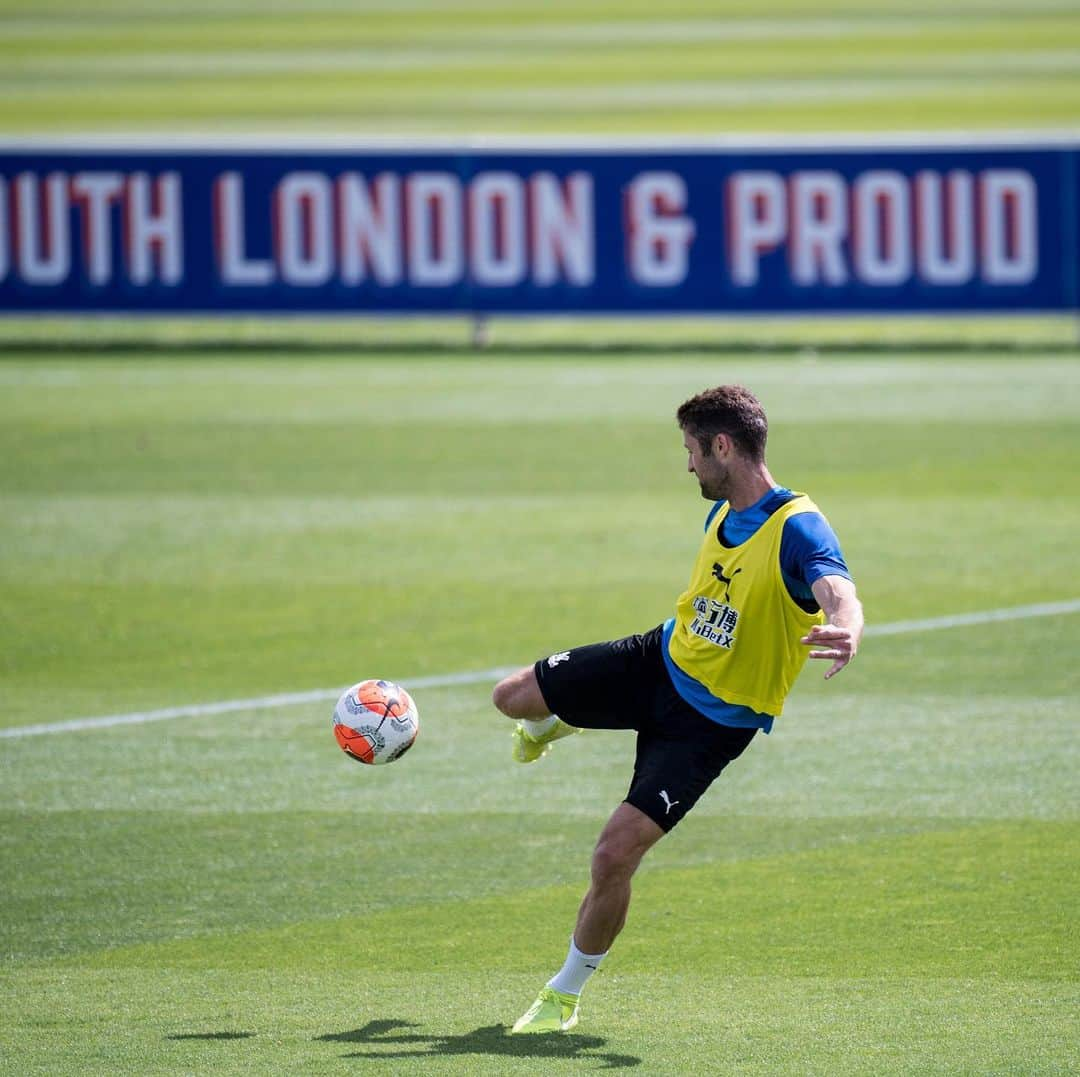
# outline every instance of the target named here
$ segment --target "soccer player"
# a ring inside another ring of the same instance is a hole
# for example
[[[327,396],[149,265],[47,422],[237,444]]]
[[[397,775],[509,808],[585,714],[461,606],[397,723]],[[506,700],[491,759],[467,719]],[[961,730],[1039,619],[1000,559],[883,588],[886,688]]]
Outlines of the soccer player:
[[[854,658],[864,625],[861,606],[834,532],[809,497],[777,485],[766,467],[767,418],[757,398],[742,386],[726,385],[701,392],[676,411],[691,471],[697,478],[703,498],[711,502],[701,547],[673,619],[641,635],[556,652],[502,680],[493,691],[495,707],[517,721],[512,756],[520,763],[536,762],[557,740],[588,728],[636,730],[636,761],[628,793],[603,828],[592,857],[590,886],[581,904],[565,963],[513,1027],[514,1034],[565,1031],[577,1025],[579,996],[625,923],[631,895],[631,879],[646,852],[684,817],[726,765],[744,751],[759,730],[768,733],[807,657],[830,662],[825,679],[830,679]]]

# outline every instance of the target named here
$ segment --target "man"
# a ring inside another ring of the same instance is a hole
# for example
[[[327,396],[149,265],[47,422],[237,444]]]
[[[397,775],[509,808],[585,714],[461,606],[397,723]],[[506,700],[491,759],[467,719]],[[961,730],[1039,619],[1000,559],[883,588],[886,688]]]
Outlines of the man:
[[[591,884],[580,908],[565,964],[513,1027],[515,1033],[565,1031],[577,1025],[579,994],[624,925],[631,895],[630,880],[646,852],[681,820],[725,766],[743,752],[760,728],[768,733],[807,657],[829,661],[828,680],[854,658],[863,628],[862,608],[833,531],[809,498],[776,485],[765,464],[767,420],[760,402],[742,386],[720,386],[693,397],[678,409],[677,418],[688,454],[688,471],[697,476],[702,496],[713,503],[688,588],[677,601],[675,617],[645,634],[555,653],[499,682],[493,693],[496,708],[519,722],[514,732],[514,759],[525,764],[541,758],[555,741],[585,728],[636,729],[636,762],[628,794],[604,827],[592,857]]]

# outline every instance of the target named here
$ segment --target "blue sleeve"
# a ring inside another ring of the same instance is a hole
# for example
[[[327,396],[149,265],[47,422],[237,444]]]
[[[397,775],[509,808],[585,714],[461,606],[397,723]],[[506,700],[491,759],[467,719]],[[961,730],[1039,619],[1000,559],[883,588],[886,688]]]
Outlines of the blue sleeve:
[[[785,522],[780,549],[780,567],[789,591],[796,600],[804,602],[812,599],[811,585],[823,576],[836,575],[851,579],[836,535],[823,516],[814,511],[793,516]]]

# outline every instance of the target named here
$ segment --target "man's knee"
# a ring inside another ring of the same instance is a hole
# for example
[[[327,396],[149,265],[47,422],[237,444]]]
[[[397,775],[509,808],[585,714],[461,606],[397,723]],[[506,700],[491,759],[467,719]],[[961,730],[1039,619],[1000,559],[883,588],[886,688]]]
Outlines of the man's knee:
[[[545,717],[549,712],[539,688],[534,669],[529,666],[501,680],[494,688],[492,697],[494,706],[506,716],[517,719]]]
[[[625,804],[618,810],[601,835],[593,854],[592,873],[594,883],[601,885],[620,883],[627,880],[633,875],[647,851],[664,834],[660,827],[637,809]]]
[[[617,840],[602,837],[594,850],[591,868],[593,883],[600,886],[625,882],[633,875],[643,855],[643,851],[638,851]]]

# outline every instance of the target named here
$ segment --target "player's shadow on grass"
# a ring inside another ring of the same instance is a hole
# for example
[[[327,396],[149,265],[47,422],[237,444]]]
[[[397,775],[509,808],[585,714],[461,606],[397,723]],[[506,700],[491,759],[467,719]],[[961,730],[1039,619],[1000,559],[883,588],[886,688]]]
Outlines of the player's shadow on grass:
[[[594,1060],[601,1064],[597,1068],[626,1068],[640,1065],[642,1060],[636,1056],[598,1051],[608,1042],[600,1037],[570,1033],[512,1036],[505,1025],[486,1026],[460,1035],[421,1034],[406,1031],[421,1027],[413,1022],[389,1019],[372,1021],[358,1029],[315,1037],[320,1041],[371,1045],[374,1050],[350,1052],[342,1058],[403,1058],[482,1055],[559,1059]],[[397,1046],[407,1049],[387,1050],[388,1046]]]

